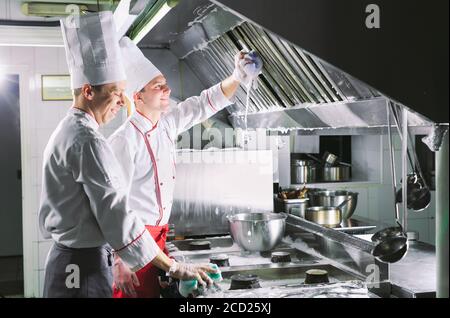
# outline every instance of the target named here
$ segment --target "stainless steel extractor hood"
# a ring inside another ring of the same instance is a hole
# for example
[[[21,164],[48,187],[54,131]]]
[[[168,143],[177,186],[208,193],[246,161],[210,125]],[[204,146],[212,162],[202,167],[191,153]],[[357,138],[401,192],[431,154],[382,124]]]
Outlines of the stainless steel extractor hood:
[[[390,101],[409,110],[409,124],[416,133],[430,135],[434,143],[434,151],[438,148],[440,138],[448,127],[448,120],[434,121],[413,110],[414,105],[405,105],[400,102],[401,96],[388,96],[304,49],[300,46],[281,37],[262,25],[267,20],[267,10],[254,10],[261,13],[260,25],[251,21],[241,13],[224,6],[222,3],[235,3],[232,1],[182,0],[139,44],[156,65],[164,70],[169,64],[172,68],[166,72],[170,84],[174,83],[172,91],[175,97],[183,99],[222,80],[233,71],[233,55],[242,49],[254,49],[260,53],[264,62],[263,74],[258,77],[257,89],[251,90],[247,128],[264,128],[277,131],[298,130],[304,133],[323,133],[342,134],[362,131],[380,133],[387,125],[386,106]],[[236,95],[235,104],[227,109],[227,117],[223,112],[217,116],[223,122],[228,116],[228,124],[236,128],[245,126],[243,119],[245,111],[246,92],[241,88]],[[335,49],[347,52],[347,48],[341,48],[337,42]]]

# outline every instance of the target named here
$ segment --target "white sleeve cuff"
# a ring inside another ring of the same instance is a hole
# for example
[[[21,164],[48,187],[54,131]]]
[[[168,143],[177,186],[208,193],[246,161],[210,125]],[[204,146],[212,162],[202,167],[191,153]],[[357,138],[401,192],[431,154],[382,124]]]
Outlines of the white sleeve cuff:
[[[212,106],[218,111],[234,103],[226,97],[223,92],[221,87],[221,83],[219,83],[215,85],[208,89],[208,91],[210,95],[210,101],[208,102],[212,103]]]
[[[160,250],[160,249],[148,231],[145,229],[141,236],[130,244],[117,252],[120,257],[127,265],[134,272],[135,272],[143,268],[157,256]]]

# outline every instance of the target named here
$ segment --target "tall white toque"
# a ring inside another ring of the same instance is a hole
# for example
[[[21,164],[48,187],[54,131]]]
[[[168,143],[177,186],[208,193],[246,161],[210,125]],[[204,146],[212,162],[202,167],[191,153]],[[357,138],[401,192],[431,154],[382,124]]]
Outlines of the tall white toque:
[[[162,74],[144,55],[138,47],[127,37],[123,37],[119,42],[127,78],[127,82],[126,95],[132,102],[134,93],[141,90],[143,88],[153,79],[157,76]]]
[[[72,17],[72,19],[62,19],[60,21],[66,54],[66,58],[71,78],[71,85],[72,89],[80,88],[85,84],[98,85],[116,82],[126,80],[126,75],[116,33],[116,27],[113,18],[112,12],[107,11],[96,13],[91,13],[84,15]]]

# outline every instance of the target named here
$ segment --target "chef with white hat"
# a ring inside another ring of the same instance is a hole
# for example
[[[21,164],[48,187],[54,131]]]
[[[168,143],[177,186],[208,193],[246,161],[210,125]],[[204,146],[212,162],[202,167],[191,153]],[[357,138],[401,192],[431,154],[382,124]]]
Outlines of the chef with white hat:
[[[44,297],[112,297],[112,267],[111,246],[131,271],[139,271],[152,261],[168,271],[173,262],[164,254],[158,251],[158,246],[143,224],[140,215],[128,207],[127,186],[119,165],[107,141],[98,130],[99,126],[111,120],[124,104],[125,74],[114,23],[111,11],[80,16],[76,26],[61,20],[61,26],[74,96],[73,106],[52,134],[44,151],[42,191],[39,213],[39,226],[44,237],[53,239],[54,243],[48,254],[45,271]],[[207,273],[181,269],[171,271],[173,276],[179,278],[201,278]]]
[[[137,214],[152,235],[161,250],[165,250],[165,244],[176,178],[175,169],[175,143],[180,133],[205,120],[232,103],[230,99],[235,93],[241,82],[248,83],[260,73],[262,65],[258,65],[258,71],[248,75],[245,70],[250,61],[246,62],[244,54],[240,53],[236,56],[236,68],[234,74],[220,83],[201,92],[200,96],[188,98],[168,113],[169,99],[171,91],[163,74],[149,61],[129,38],[125,37],[119,41],[128,78],[127,95],[134,100],[135,111],[130,117],[108,140],[123,170],[129,192],[129,205]],[[115,284],[114,297],[160,297],[160,287],[158,279],[158,269],[150,264],[136,273],[130,272],[117,256],[113,272]],[[156,254],[155,245],[148,245],[148,249]]]

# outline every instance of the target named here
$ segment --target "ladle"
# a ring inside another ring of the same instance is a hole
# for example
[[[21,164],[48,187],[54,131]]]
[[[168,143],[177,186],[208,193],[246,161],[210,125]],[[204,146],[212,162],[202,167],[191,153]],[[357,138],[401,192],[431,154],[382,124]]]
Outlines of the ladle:
[[[404,206],[403,213],[405,230],[399,220],[399,216],[398,201],[394,199],[395,207],[395,219],[398,226],[394,227],[390,227],[377,232],[371,237],[372,241],[376,243],[376,245],[372,252],[372,255],[382,262],[389,263],[393,263],[402,259],[406,253],[408,248],[408,242],[406,234],[406,209]],[[387,111],[388,137],[390,153],[390,158],[392,182],[394,197],[396,197],[396,177],[392,139],[390,119],[390,109],[388,104]],[[406,187],[403,192],[406,197]],[[401,148],[404,150],[405,146]]]
[[[407,186],[408,190],[407,195],[407,207],[412,210],[418,212],[422,211],[428,207],[431,201],[431,193],[429,188],[426,183],[418,160],[416,151],[413,143],[411,143],[412,151],[414,155],[414,162],[407,147],[406,149],[408,157],[413,173],[408,175],[406,179]],[[392,108],[392,114],[398,131],[401,139],[403,139],[397,115],[395,109]],[[402,202],[402,192],[400,189],[396,194],[396,198],[397,202]],[[405,137],[411,140],[408,130]],[[419,173],[415,172],[417,167],[418,172]]]

